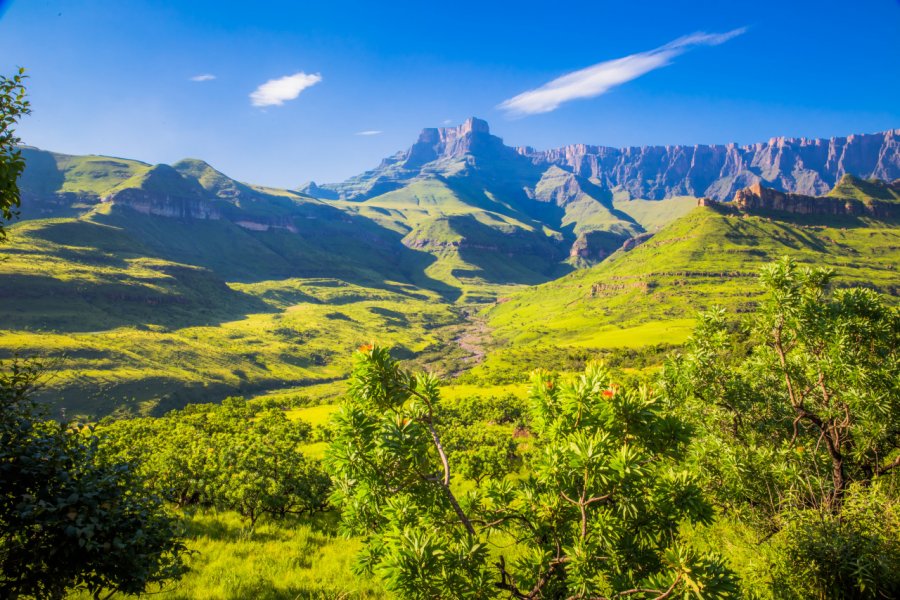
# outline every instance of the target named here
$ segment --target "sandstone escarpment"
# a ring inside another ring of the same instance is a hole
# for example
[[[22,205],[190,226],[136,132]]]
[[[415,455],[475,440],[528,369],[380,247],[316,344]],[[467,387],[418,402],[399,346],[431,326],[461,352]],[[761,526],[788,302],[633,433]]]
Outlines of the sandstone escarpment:
[[[733,208],[746,213],[778,212],[802,215],[831,216],[869,216],[882,219],[900,217],[900,204],[875,200],[863,201],[849,198],[819,197],[783,192],[764,187],[758,183],[754,185],[736,192],[730,204]]]
[[[778,137],[763,143],[740,145],[653,146],[618,148],[577,144],[540,152],[528,147],[517,148],[520,155],[530,158],[537,165],[558,165],[609,188],[622,187],[634,197],[657,199],[680,195],[706,196],[725,201],[741,188],[760,183],[782,190],[811,196],[825,194],[848,172],[860,177],[890,180],[900,177],[900,128],[881,133],[819,139]]]
[[[900,178],[900,128],[872,134],[860,134],[822,139],[779,137],[755,144],[680,145],[628,147],[624,148],[579,144],[541,151],[526,146],[514,148],[504,145],[502,139],[491,134],[487,122],[472,117],[458,127],[424,129],[411,147],[383,160],[379,166],[342,183],[305,187],[304,191],[321,198],[365,199],[401,186],[409,180],[428,174],[449,175],[459,174],[460,165],[476,166],[487,179],[515,179],[519,186],[533,187],[549,168],[556,167],[608,190],[623,189],[634,198],[661,199],[676,196],[706,196],[722,201],[729,199],[739,190],[757,183],[780,190],[812,196],[826,194],[845,174],[889,180]]]

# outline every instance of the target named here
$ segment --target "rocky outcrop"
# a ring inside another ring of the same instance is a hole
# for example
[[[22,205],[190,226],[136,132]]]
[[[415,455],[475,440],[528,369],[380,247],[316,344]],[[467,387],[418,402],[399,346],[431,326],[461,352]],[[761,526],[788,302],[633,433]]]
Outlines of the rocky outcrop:
[[[601,261],[611,254],[622,245],[624,239],[627,239],[627,235],[603,230],[591,230],[580,233],[572,244],[569,255],[570,259],[581,260],[591,263]]]
[[[440,159],[455,158],[461,158],[468,154],[479,154],[485,152],[503,151],[505,147],[500,138],[491,135],[487,121],[472,117],[468,119],[460,126],[447,128],[427,128],[422,130],[416,143],[407,151],[402,164],[404,168],[413,169]]]
[[[827,193],[847,172],[861,177],[891,180],[900,177],[900,128],[884,132],[826,139],[774,138],[764,143],[737,145],[654,146],[619,148],[578,144],[547,151],[537,151],[529,147],[517,148],[518,153],[532,160],[535,165],[557,165],[609,188],[622,187],[634,197],[656,199],[680,195],[708,196],[718,200],[727,200],[739,189],[759,183],[785,191],[813,196]]]
[[[222,213],[205,198],[195,198],[160,194],[138,188],[127,188],[102,199],[103,202],[111,203],[117,206],[123,206],[142,214],[187,220],[218,220],[222,218]]]
[[[410,148],[383,159],[377,167],[339,183],[316,185],[305,184],[299,188],[302,192],[321,199],[363,200],[397,189],[413,179],[423,175],[442,176],[458,175],[467,168],[477,168],[512,183],[526,171],[534,171],[534,167],[513,148],[505,145],[502,139],[491,134],[487,121],[472,117],[457,127],[425,128]],[[539,179],[540,173],[534,172],[529,181]]]
[[[849,198],[840,198],[825,196],[812,196],[783,192],[765,187],[758,183],[736,192],[728,206],[745,214],[776,212],[800,215],[829,216],[867,216],[883,219],[900,218],[900,204],[876,200],[863,201]],[[714,202],[708,199],[702,199],[697,203],[703,206],[710,206]]]
[[[624,252],[630,252],[647,241],[653,236],[653,232],[646,232],[632,237],[626,240],[621,247],[620,250]]]

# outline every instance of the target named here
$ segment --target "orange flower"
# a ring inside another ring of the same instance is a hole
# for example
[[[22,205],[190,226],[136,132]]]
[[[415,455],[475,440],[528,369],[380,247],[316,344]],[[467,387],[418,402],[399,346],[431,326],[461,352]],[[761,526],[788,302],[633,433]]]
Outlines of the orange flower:
[[[363,353],[372,351],[373,349],[373,345],[371,344],[365,344],[358,347],[358,351]]]
[[[609,398],[613,397],[615,392],[612,390],[604,390],[602,393],[603,397],[608,398]]]
[[[549,389],[553,389],[554,385],[555,384],[551,381],[547,381],[545,385],[546,385],[546,389],[551,390]]]

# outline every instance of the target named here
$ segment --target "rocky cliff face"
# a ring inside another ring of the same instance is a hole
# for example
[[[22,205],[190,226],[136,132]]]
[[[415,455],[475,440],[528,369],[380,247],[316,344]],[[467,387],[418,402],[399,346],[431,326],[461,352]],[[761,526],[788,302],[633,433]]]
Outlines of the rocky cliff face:
[[[881,219],[891,219],[900,217],[900,203],[870,199],[865,201],[855,199],[824,196],[818,197],[775,190],[757,183],[744,189],[737,191],[730,202],[722,205],[742,212],[753,214],[775,212],[800,215],[831,216],[843,217],[850,216],[869,216]],[[719,203],[705,197],[697,203],[702,206],[719,205]]]
[[[375,168],[340,183],[323,184],[307,183],[297,189],[303,193],[322,199],[332,199],[363,200],[398,189],[411,180],[423,176],[462,176],[469,170],[477,170],[482,173],[501,178],[513,185],[520,183],[516,180],[523,175],[532,183],[540,178],[540,172],[513,148],[505,145],[502,139],[491,134],[487,121],[471,117],[458,127],[430,128],[423,129],[415,143],[407,150],[386,158]]]
[[[774,138],[767,142],[748,145],[651,146],[647,147],[616,148],[578,144],[541,152],[527,147],[517,149],[519,154],[530,159],[536,165],[558,165],[608,188],[623,187],[634,197],[657,199],[680,195],[706,196],[719,200],[729,199],[738,190],[760,182],[776,189],[813,196],[826,193],[847,173],[866,178],[876,178],[890,181],[900,177],[900,128],[880,133],[826,139]]]
[[[468,154],[475,156],[482,155],[486,153],[503,152],[506,148],[499,137],[491,135],[487,122],[473,117],[468,119],[461,126],[449,128],[426,128],[421,132],[417,141],[406,153],[401,163],[404,168],[413,169],[434,161],[445,159],[461,158]]]
[[[767,142],[745,145],[654,146],[619,148],[578,144],[540,152],[530,147],[509,148],[499,137],[492,135],[486,122],[473,117],[458,127],[424,129],[415,143],[407,150],[385,159],[374,169],[341,183],[305,187],[304,191],[320,198],[364,199],[399,187],[413,178],[430,174],[460,176],[460,165],[476,167],[482,175],[519,184],[519,189],[532,187],[550,167],[556,167],[585,179],[602,188],[627,190],[633,198],[659,199],[685,195],[727,200],[737,191],[757,183],[783,191],[811,195],[825,194],[846,174],[889,181],[900,177],[900,129],[828,139],[774,138]]]

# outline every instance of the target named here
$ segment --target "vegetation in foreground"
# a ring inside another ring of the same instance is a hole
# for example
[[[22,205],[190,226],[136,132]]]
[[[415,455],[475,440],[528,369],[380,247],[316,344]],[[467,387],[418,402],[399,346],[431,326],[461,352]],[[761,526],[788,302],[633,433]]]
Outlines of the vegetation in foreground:
[[[671,354],[662,373],[645,381],[594,363],[568,381],[544,370],[534,373],[528,404],[513,396],[443,400],[435,377],[407,372],[383,348],[361,347],[346,401],[327,427],[295,419],[306,410],[276,397],[193,407],[164,417],[102,422],[95,429],[65,428],[18,411],[5,411],[5,427],[23,423],[32,431],[52,432],[48,447],[97,449],[34,480],[7,498],[3,524],[20,523],[16,530],[42,532],[47,513],[27,507],[79,473],[127,468],[113,488],[133,502],[147,502],[139,540],[164,552],[146,578],[127,585],[107,576],[91,553],[74,551],[103,542],[104,533],[119,527],[105,505],[78,503],[53,523],[61,528],[54,547],[73,549],[69,576],[54,579],[56,597],[64,587],[76,593],[134,592],[161,585],[168,597],[375,597],[386,592],[401,598],[669,598],[875,598],[896,596],[900,585],[900,511],[897,474],[900,463],[900,380],[897,357],[900,314],[869,289],[832,289],[829,271],[804,269],[788,258],[764,269],[765,302],[738,328],[719,310],[705,314],[684,352]],[[230,579],[220,570],[249,551],[261,553],[238,570],[261,569],[250,579]],[[171,515],[152,499],[159,496],[180,510],[188,527],[186,539],[171,528]],[[106,488],[85,476],[78,498],[102,498]],[[17,456],[4,455],[3,490],[23,463]],[[304,453],[311,446],[331,439],[323,474],[317,458]],[[24,399],[28,390],[7,376],[3,388]],[[6,561],[3,585],[14,585],[16,569]],[[23,557],[6,537],[2,543],[6,557]],[[22,590],[18,596],[55,597],[44,590]],[[332,484],[331,502],[340,516],[324,513]],[[349,541],[334,538],[336,518]],[[197,569],[177,585],[185,564]],[[67,528],[72,514],[76,523],[97,523],[90,527]],[[40,544],[46,539],[33,536],[15,543]],[[322,575],[342,572],[340,586]]]
[[[466,597],[573,598],[763,597],[806,598],[895,597],[900,589],[900,509],[895,468],[900,466],[900,381],[897,357],[900,315],[869,289],[829,291],[830,270],[800,268],[788,258],[763,269],[764,303],[739,334],[729,333],[720,310],[704,316],[684,355],[673,355],[655,387],[615,384],[604,366],[590,365],[579,378],[563,383],[545,372],[534,373],[527,430],[534,438],[524,477],[490,478],[464,493],[453,476],[457,458],[443,444],[438,383],[430,375],[404,372],[382,348],[364,348],[357,361],[348,398],[335,421],[335,439],[327,455],[345,530],[365,537],[359,572],[380,575],[387,588],[402,598]],[[714,506],[720,522],[734,520],[727,537],[744,527],[761,540],[769,574],[715,552],[703,552],[704,527],[714,523]]]

